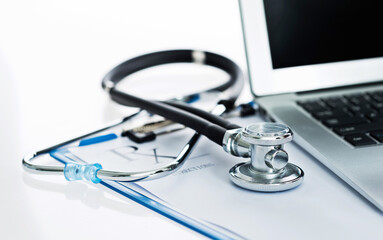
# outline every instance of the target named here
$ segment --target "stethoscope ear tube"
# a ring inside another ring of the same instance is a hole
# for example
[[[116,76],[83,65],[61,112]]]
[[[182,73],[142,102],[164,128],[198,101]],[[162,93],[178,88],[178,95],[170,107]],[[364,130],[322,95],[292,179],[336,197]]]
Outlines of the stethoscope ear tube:
[[[178,108],[189,112],[195,115],[197,115],[209,121],[222,127],[226,129],[233,129],[240,128],[240,126],[231,122],[227,121],[220,117],[200,109],[192,107],[189,105],[181,102],[171,101],[166,101],[165,103]],[[226,110],[227,108],[225,104]],[[220,101],[219,104],[221,103]]]
[[[191,128],[196,131],[207,137],[214,142],[222,146],[222,140],[225,133],[227,129],[217,125],[203,118],[183,110],[158,101],[150,101],[119,91],[114,88],[110,89],[110,95],[112,100],[118,103],[125,105],[138,107],[144,109],[149,112],[155,114],[162,116],[170,120],[184,125]]]
[[[223,56],[214,53],[195,50],[169,50],[167,51],[163,51],[146,54],[128,60],[118,65],[106,74],[102,81],[102,88],[109,92],[110,89],[113,88],[126,77],[138,71],[146,69],[150,67],[167,64],[176,63],[195,63],[215,67],[221,69],[229,75],[229,80],[222,84],[206,91],[215,91],[224,92],[226,96],[221,102],[223,104],[229,109],[234,106],[234,104],[241,92],[244,85],[244,79],[243,74],[238,65],[231,60]]]
[[[225,105],[226,109],[232,108],[242,89],[244,84],[243,75],[239,67],[229,59],[214,53],[189,50],[172,50],[143,55],[124,62],[112,69],[104,78],[102,82],[102,86],[110,95],[111,99],[118,103],[123,105],[142,108],[152,113],[163,116],[167,119],[180,123],[204,135],[217,144],[222,145],[222,139],[227,129],[239,128],[240,127],[216,116],[212,114],[187,106],[173,102],[169,102],[149,101],[129,94],[116,89],[116,85],[124,78],[133,73],[150,67],[164,64],[184,62],[203,64],[219,68],[229,74],[229,80],[223,84],[206,91],[225,91],[228,96],[220,101],[219,104]]]

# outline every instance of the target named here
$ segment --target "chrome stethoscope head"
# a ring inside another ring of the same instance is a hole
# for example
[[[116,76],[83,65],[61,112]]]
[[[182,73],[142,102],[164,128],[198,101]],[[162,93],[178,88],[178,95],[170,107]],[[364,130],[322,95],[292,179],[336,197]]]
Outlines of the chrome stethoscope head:
[[[226,133],[223,140],[223,147],[225,151],[233,155],[243,157],[250,157],[251,161],[237,164],[229,171],[231,179],[235,184],[243,188],[255,191],[270,192],[284,191],[296,187],[302,183],[304,176],[303,170],[297,166],[288,162],[288,154],[283,148],[283,144],[290,142],[293,138],[293,134],[290,128],[285,125],[278,123],[265,122],[252,124],[244,128],[229,130]]]

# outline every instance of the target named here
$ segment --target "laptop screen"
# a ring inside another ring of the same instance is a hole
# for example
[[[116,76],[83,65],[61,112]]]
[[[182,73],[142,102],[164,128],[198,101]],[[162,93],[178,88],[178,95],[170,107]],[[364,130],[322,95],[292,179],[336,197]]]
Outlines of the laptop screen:
[[[313,90],[371,82],[383,81],[383,36],[382,32],[383,20],[383,1],[377,0],[322,0],[318,1],[306,0],[239,0],[248,66],[248,70],[253,94],[257,96]]]
[[[270,47],[272,63],[274,69],[305,65],[361,59],[379,57],[383,57],[383,48],[382,17],[383,9],[379,7],[380,1],[372,0],[325,0],[315,1],[293,0],[264,0],[265,15]]]

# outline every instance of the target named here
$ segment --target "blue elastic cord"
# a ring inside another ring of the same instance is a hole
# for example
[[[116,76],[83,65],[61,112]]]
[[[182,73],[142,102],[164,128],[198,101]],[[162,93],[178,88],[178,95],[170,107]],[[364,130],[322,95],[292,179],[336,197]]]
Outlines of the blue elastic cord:
[[[79,146],[85,146],[90,145],[107,141],[112,140],[118,138],[118,136],[116,134],[112,133],[110,134],[104,135],[91,138],[82,140],[80,141]]]
[[[69,181],[84,180],[90,181],[94,183],[98,183],[101,182],[101,179],[97,177],[97,173],[102,167],[99,163],[93,164],[81,164],[75,163],[71,162],[73,163],[66,163],[64,169],[64,174],[65,178]]]
[[[186,102],[190,104],[191,103],[198,101],[200,98],[200,94],[195,94],[191,96],[190,96],[189,100],[188,98]]]

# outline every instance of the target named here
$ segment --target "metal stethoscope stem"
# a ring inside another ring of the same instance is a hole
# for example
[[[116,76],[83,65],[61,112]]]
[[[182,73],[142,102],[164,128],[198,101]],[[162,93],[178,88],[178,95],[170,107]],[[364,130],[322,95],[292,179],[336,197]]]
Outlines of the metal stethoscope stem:
[[[288,190],[301,184],[304,177],[304,173],[302,169],[295,165],[288,162],[288,155],[284,148],[284,144],[293,140],[293,134],[290,128],[282,124],[265,122],[252,124],[244,128],[236,129],[228,131],[225,135],[223,144],[224,150],[234,155],[244,157],[250,157],[250,162],[246,162],[235,165],[229,172],[232,181],[240,187],[255,191],[272,192]]]

